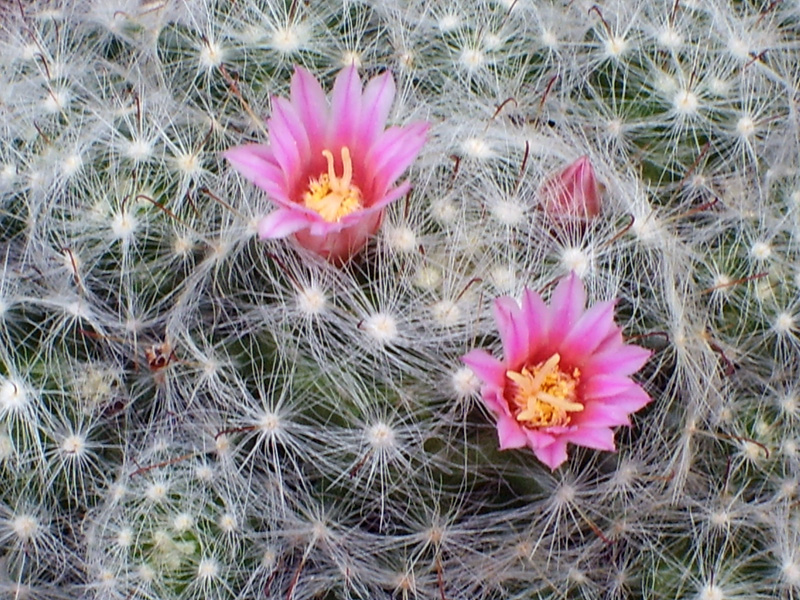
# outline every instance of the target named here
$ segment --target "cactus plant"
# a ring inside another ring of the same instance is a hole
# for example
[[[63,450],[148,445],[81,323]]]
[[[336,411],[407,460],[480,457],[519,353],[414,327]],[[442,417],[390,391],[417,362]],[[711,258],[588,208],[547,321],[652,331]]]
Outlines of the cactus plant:
[[[1,597],[62,599],[429,598],[800,598],[798,322],[798,226],[800,123],[797,113],[799,11],[792,3],[474,0],[388,2],[215,0],[39,0],[0,7],[0,587]],[[398,91],[387,124],[431,123],[426,142],[404,176],[411,190],[387,207],[379,228],[347,260],[330,262],[300,244],[258,239],[258,226],[276,200],[240,177],[222,156],[242,143],[270,144],[266,124],[299,66],[330,90],[343,67],[367,80],[390,71]],[[571,447],[568,459],[551,472],[527,447],[499,450],[493,415],[481,400],[481,378],[459,359],[476,348],[503,355],[491,307],[498,296],[522,300],[526,287],[547,299],[570,272],[582,280],[590,305],[615,300],[615,319],[628,343],[653,352],[635,379],[653,401],[615,432],[616,452]],[[575,163],[591,176],[591,215],[555,214],[545,191]]]

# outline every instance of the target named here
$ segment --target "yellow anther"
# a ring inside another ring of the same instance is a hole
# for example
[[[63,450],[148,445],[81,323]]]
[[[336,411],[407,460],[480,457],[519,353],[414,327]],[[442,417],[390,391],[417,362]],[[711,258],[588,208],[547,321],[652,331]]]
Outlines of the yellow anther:
[[[337,176],[335,172],[334,156],[330,150],[326,149],[321,152],[327,163],[327,173],[323,173],[316,179],[310,180],[308,189],[303,196],[303,201],[305,206],[319,213],[324,220],[330,222],[337,222],[343,217],[361,208],[362,208],[361,190],[352,183],[353,168],[349,148],[345,146],[341,150],[341,154],[343,170],[341,178]]]
[[[570,413],[583,411],[584,407],[582,403],[576,401],[575,391],[581,372],[576,368],[570,375],[559,368],[560,356],[557,352],[546,361],[531,368],[525,367],[519,372],[507,371],[505,376],[517,386],[512,402],[516,420],[524,425],[531,427],[564,426],[570,422]]]

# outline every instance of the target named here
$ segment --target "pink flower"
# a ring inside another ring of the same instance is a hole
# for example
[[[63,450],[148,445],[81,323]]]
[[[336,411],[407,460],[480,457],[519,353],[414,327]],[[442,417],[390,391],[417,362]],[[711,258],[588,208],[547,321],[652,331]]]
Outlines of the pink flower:
[[[243,176],[267,192],[277,209],[261,219],[258,229],[261,239],[283,238],[292,235],[298,244],[334,262],[343,262],[362,248],[379,227],[386,206],[406,194],[410,187],[408,182],[394,185],[421,150],[430,124],[423,122],[384,129],[395,94],[395,85],[391,73],[386,72],[370,80],[363,91],[356,66],[348,66],[337,75],[329,103],[319,82],[303,68],[296,66],[290,87],[290,98],[273,97],[273,112],[267,123],[270,145],[248,144],[229,149],[223,154]]]
[[[558,283],[548,307],[537,292],[525,288],[521,305],[508,296],[495,299],[494,311],[505,355],[501,361],[483,350],[475,349],[461,358],[482,382],[481,390],[483,401],[496,416],[500,449],[529,446],[540,460],[553,470],[567,460],[567,443],[602,450],[615,451],[613,426],[630,425],[629,416],[652,401],[642,387],[631,380],[630,376],[641,368],[651,354],[647,349],[624,343],[620,328],[614,322],[614,301],[602,302],[585,310],[585,290],[579,278],[573,272]]]
[[[567,217],[592,218],[600,214],[601,208],[601,186],[598,182],[588,156],[583,156],[564,169],[546,179],[539,189],[539,197],[545,211],[553,217]]]

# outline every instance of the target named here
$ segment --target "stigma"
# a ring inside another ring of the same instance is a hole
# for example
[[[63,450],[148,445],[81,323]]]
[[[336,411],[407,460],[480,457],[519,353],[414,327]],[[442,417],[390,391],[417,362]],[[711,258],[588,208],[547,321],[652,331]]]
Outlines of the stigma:
[[[322,150],[322,154],[327,160],[327,173],[322,173],[318,178],[310,180],[308,189],[303,195],[303,202],[304,206],[316,212],[327,222],[337,222],[345,216],[362,208],[362,195],[360,189],[352,183],[353,171],[349,148],[345,146],[341,147],[342,173],[341,177],[336,175],[333,154],[329,149]]]
[[[517,421],[527,427],[540,427],[565,426],[570,423],[571,413],[583,411],[584,405],[577,401],[575,390],[580,377],[580,371],[576,368],[570,373],[564,371],[559,367],[560,355],[556,352],[546,361],[530,368],[524,367],[520,372],[506,371],[506,377],[515,384],[516,389],[511,401],[511,407]]]

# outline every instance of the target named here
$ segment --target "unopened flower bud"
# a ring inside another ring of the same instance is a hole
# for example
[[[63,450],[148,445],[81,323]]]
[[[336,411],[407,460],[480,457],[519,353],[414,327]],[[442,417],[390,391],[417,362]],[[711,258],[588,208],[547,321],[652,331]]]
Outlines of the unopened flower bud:
[[[551,216],[556,218],[563,217],[574,217],[590,219],[598,215],[601,210],[601,200],[602,186],[598,181],[588,156],[582,156],[564,169],[548,177],[540,188],[538,196],[544,210]]]

